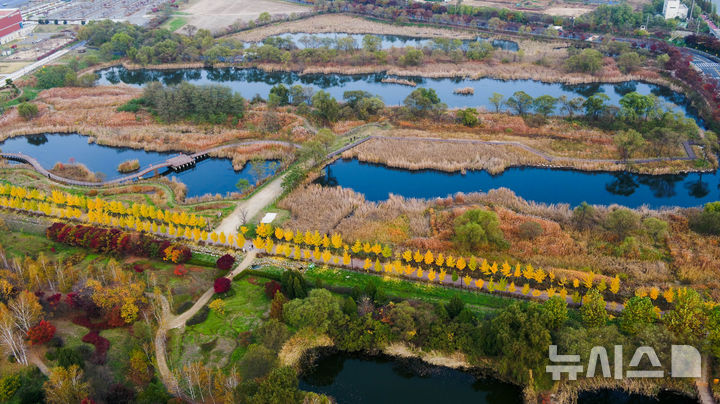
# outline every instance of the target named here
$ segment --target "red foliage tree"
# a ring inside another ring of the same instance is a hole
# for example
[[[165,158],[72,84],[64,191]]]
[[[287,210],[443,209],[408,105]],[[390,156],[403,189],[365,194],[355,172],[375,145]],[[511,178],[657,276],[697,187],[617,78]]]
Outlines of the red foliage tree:
[[[222,256],[216,261],[216,265],[218,269],[225,270],[229,270],[235,262],[235,258],[228,254],[226,254]]]
[[[41,344],[49,341],[55,335],[56,327],[50,323],[42,319],[38,324],[28,330],[27,336],[33,346],[34,345]]]
[[[274,298],[276,293],[282,289],[282,285],[278,282],[273,280],[272,281],[266,282],[264,286],[266,295],[269,299],[273,299]]]
[[[219,294],[224,293],[230,290],[231,283],[230,279],[224,277],[220,277],[215,280],[214,285],[214,291]]]
[[[125,321],[121,315],[121,306],[115,306],[108,312],[107,317],[107,324],[111,327],[121,327],[126,325]]]

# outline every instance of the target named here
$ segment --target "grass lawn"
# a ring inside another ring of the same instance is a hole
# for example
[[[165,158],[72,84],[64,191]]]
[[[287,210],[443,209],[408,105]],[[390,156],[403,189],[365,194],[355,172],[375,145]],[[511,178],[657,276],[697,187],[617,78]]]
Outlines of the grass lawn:
[[[130,356],[134,343],[127,328],[117,328],[115,329],[104,330],[100,332],[100,335],[110,341],[110,347],[107,353],[107,364],[116,378],[116,382],[124,381],[124,377],[128,364],[128,359]]]
[[[225,299],[226,306],[225,315],[221,316],[211,311],[205,321],[197,325],[187,326],[185,332],[181,335],[170,335],[168,346],[170,360],[174,368],[189,361],[202,360],[206,363],[213,363],[221,366],[239,360],[245,352],[246,348],[237,344],[239,334],[245,332],[253,330],[261,323],[265,313],[269,310],[270,300],[265,296],[264,285],[269,279],[252,276],[246,276],[232,283],[234,295]]]
[[[370,281],[377,282],[379,287],[384,290],[388,296],[396,298],[421,300],[431,302],[446,302],[456,295],[476,312],[486,311],[504,307],[512,303],[513,299],[486,294],[442,287],[425,283],[413,282],[389,276],[379,276],[335,268],[318,266],[305,272],[305,278],[310,282],[316,284],[319,279],[324,285],[331,286],[351,288],[356,286],[362,289]],[[284,271],[280,268],[268,266],[255,270],[260,273],[266,273],[271,276],[276,277]]]
[[[69,246],[51,241],[43,236],[27,233],[11,231],[0,231],[0,243],[9,256],[16,256],[23,257],[27,255],[35,257],[42,251],[48,256],[52,256],[51,249],[55,248],[55,254],[58,255],[68,256],[84,250],[80,248]]]
[[[259,323],[262,316],[269,308],[270,301],[265,295],[263,286],[267,279],[254,277],[246,277],[232,284],[235,295],[225,299],[226,307],[226,314],[222,317],[211,311],[206,321],[200,324],[188,327],[188,334],[197,333],[208,335],[217,335],[233,337],[238,333],[252,330]]]
[[[180,28],[187,24],[187,22],[185,18],[179,17],[175,17],[166,23],[166,28],[171,31],[175,31]]]

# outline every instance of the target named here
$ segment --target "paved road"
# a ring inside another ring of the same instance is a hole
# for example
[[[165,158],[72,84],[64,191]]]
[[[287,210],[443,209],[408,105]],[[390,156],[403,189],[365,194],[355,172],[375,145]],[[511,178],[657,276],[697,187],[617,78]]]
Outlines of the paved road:
[[[218,234],[222,232],[227,235],[238,233],[238,228],[245,223],[261,212],[264,207],[269,205],[279,197],[283,193],[282,182],[284,175],[275,179],[253,195],[248,199],[239,203],[231,214],[223,220],[214,232]]]
[[[720,80],[720,63],[696,51],[688,49],[693,58],[692,64],[698,68],[706,75],[716,80]]]
[[[4,86],[5,79],[9,79],[15,81],[27,74],[63,56],[73,50],[85,45],[87,41],[82,41],[70,47],[62,49],[32,64],[25,67],[20,70],[9,75],[4,76],[0,76],[0,79]]]

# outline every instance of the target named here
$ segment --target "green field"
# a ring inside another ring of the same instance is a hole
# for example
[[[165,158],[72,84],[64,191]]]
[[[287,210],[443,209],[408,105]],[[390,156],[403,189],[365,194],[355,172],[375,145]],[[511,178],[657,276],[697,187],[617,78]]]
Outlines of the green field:
[[[171,354],[170,361],[176,365],[190,361],[201,360],[206,363],[213,363],[220,366],[237,361],[245,352],[246,346],[239,342],[241,335],[256,328],[263,320],[269,310],[270,300],[265,296],[264,285],[268,279],[251,276],[246,276],[232,283],[233,295],[224,299],[226,304],[225,315],[219,315],[212,310],[205,321],[196,325],[187,326],[183,335],[171,334],[171,340],[168,344]]]
[[[443,287],[425,283],[413,282],[389,276],[377,276],[372,274],[357,272],[335,268],[317,266],[305,272],[305,278],[310,282],[317,285],[318,281],[324,286],[349,288],[358,287],[362,289],[369,282],[377,282],[379,288],[392,298],[421,300],[431,302],[446,302],[456,295],[464,302],[472,307],[473,311],[486,311],[504,307],[512,303],[513,299],[497,296]],[[257,270],[257,273],[265,273],[269,276],[276,278],[282,273],[282,269],[275,267],[265,267]]]
[[[180,17],[175,17],[170,20],[166,23],[164,24],[165,28],[166,28],[171,31],[175,31],[187,24],[187,22],[184,18]]]

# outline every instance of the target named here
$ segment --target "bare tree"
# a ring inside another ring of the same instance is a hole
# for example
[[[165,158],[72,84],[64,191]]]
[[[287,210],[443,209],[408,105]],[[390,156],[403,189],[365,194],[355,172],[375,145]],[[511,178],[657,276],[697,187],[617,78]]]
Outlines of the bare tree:
[[[38,299],[34,294],[25,290],[17,294],[19,295],[8,304],[13,316],[16,326],[23,334],[27,334],[28,330],[35,324],[42,314],[42,306],[39,304]]]
[[[185,31],[186,35],[192,38],[195,34],[197,31],[197,27],[191,24],[187,25],[182,29]]]
[[[240,220],[240,224],[241,226],[246,224],[248,219],[248,210],[244,208],[240,208],[238,211],[238,216]]]
[[[18,362],[24,365],[28,365],[27,352],[27,346],[23,337],[18,331],[14,316],[8,308],[4,304],[0,303],[0,346],[2,346],[6,353],[13,355]]]

